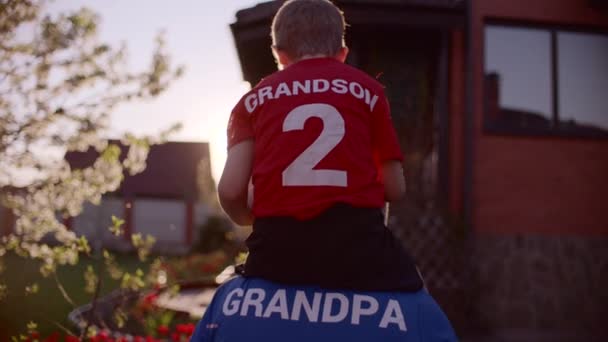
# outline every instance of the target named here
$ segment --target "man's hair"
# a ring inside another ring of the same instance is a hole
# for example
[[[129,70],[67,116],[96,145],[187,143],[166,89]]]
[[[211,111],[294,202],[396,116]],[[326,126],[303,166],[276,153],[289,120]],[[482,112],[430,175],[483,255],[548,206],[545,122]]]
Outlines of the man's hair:
[[[292,59],[297,60],[307,55],[316,55],[335,56],[344,45],[344,33],[346,24],[342,11],[328,0],[289,0],[284,3],[278,11],[273,20],[272,27],[272,41],[275,48],[284,52]]]

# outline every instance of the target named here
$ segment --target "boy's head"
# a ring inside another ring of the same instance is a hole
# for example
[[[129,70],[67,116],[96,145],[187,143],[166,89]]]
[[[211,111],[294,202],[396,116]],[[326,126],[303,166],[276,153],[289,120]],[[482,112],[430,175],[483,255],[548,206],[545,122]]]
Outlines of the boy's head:
[[[279,60],[280,64],[286,65],[307,57],[336,57],[343,60],[346,56],[347,50],[344,42],[345,20],[342,12],[332,3],[328,0],[289,0],[282,5],[273,19],[272,28],[273,51]]]

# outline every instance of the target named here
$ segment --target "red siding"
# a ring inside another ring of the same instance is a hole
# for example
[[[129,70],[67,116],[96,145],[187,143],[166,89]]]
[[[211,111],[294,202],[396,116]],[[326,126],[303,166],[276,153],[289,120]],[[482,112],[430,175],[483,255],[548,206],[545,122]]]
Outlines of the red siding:
[[[473,5],[473,25],[474,105],[474,131],[475,135],[473,189],[473,218],[476,229],[481,232],[525,232],[581,234],[608,234],[608,205],[606,199],[608,192],[608,140],[593,140],[562,138],[501,137],[484,134],[481,128],[483,116],[483,18],[499,18],[569,25],[583,25],[589,27],[608,28],[608,15],[592,9],[585,0],[474,0]]]

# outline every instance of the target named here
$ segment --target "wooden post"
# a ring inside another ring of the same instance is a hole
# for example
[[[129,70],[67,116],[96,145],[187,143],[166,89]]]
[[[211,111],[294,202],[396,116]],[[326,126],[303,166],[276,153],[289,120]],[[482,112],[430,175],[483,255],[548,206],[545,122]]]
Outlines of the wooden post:
[[[124,227],[124,236],[125,240],[129,241],[131,240],[131,236],[133,232],[133,217],[134,201],[132,198],[128,197],[124,199],[124,218],[123,218],[125,222]]]
[[[194,218],[194,204],[192,200],[187,200],[186,205],[186,224],[185,241],[184,241],[187,246],[188,246],[192,245],[193,241]]]

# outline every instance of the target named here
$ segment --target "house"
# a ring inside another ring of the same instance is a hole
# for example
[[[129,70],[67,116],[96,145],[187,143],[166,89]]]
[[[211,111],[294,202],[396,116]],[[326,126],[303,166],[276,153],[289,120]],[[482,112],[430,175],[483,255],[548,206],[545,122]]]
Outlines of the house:
[[[414,254],[432,292],[445,309],[461,336],[484,336],[481,340],[499,339],[544,341],[608,339],[608,330],[603,326],[608,312],[608,223],[606,196],[608,187],[608,4],[601,0],[334,0],[345,12],[348,24],[347,41],[351,52],[347,62],[368,72],[386,85],[393,118],[406,158],[404,162],[408,191],[407,199],[392,205],[390,226]],[[281,1],[268,1],[239,11],[231,27],[244,79],[253,85],[276,69],[270,50],[269,25]]]
[[[165,252],[185,252],[196,241],[200,228],[206,221],[208,216],[215,213],[218,208],[214,182],[211,173],[209,147],[207,143],[182,142],[169,142],[151,146],[145,169],[142,173],[132,176],[125,174],[125,179],[116,191],[105,196],[99,206],[86,203],[80,216],[67,220],[67,226],[80,234],[86,235],[93,246],[105,246],[120,249],[128,249],[131,234],[139,233],[144,236],[148,234],[157,238],[155,249]],[[93,149],[86,152],[68,152],[65,158],[73,169],[82,168],[92,164],[98,154]],[[116,238],[107,228],[111,225],[111,219],[113,215],[125,220],[123,237]],[[126,154],[127,149],[122,145],[122,155]]]

